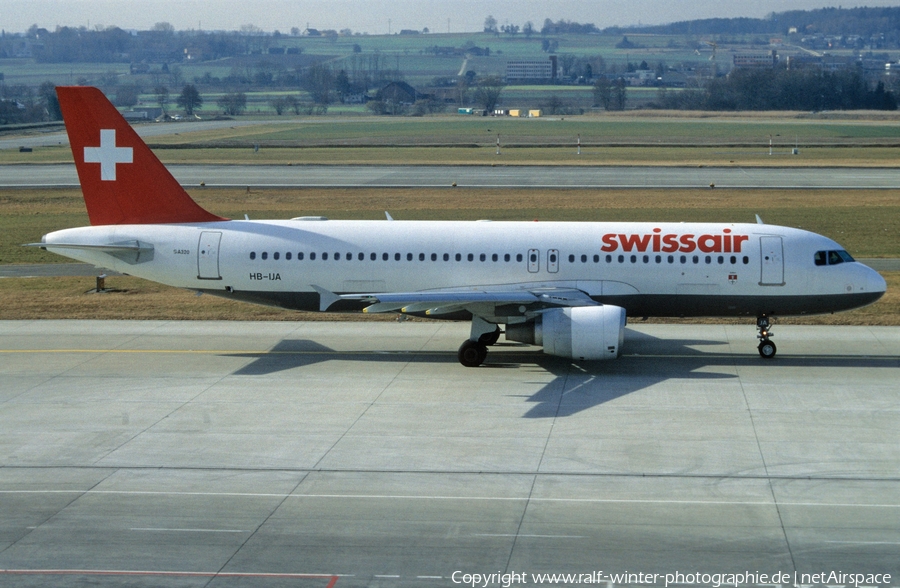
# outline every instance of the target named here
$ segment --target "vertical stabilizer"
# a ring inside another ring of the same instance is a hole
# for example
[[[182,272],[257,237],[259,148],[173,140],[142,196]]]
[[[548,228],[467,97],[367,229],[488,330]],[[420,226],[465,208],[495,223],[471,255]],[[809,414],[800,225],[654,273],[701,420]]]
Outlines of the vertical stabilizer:
[[[58,87],[57,92],[90,221],[94,225],[177,223],[208,222],[226,220],[208,212],[195,203],[106,97],[94,87]]]

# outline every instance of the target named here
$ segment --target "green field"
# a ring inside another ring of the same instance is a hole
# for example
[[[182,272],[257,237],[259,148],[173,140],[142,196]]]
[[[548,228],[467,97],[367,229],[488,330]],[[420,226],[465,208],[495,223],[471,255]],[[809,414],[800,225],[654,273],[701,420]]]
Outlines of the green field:
[[[873,120],[815,118],[795,113],[767,113],[749,117],[723,116],[698,116],[696,112],[674,116],[646,113],[524,118],[447,115],[419,117],[335,116],[263,118],[249,125],[181,133],[179,123],[166,123],[171,133],[148,139],[164,163],[281,163],[285,164],[324,163],[483,164],[777,166],[865,166],[894,167],[900,160],[900,115],[889,115]],[[0,150],[0,164],[71,162],[69,148],[57,146],[21,153],[16,149]],[[498,134],[501,142],[501,156],[495,155]],[[578,155],[576,145],[580,136],[583,151]],[[774,143],[773,156],[769,156],[769,139]],[[794,147],[799,147],[799,155],[790,155]]]

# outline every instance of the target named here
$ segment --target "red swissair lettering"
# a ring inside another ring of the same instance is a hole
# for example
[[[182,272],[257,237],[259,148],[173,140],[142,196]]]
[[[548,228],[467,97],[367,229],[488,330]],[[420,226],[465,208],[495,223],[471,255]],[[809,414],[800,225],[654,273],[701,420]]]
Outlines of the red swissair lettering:
[[[670,253],[678,252],[689,253],[696,251],[707,253],[740,253],[744,242],[748,241],[750,237],[745,235],[731,235],[731,229],[723,229],[722,234],[705,234],[701,235],[687,234],[663,234],[662,229],[654,228],[652,234],[639,235],[635,234],[606,234],[601,237],[602,244],[601,251],[608,252],[616,251],[620,248],[626,252],[635,251],[639,252]]]

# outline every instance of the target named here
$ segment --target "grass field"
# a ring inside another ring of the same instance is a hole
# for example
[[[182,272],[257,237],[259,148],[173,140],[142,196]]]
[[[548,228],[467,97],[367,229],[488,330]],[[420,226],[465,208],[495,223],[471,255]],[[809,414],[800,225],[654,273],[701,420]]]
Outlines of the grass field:
[[[359,164],[483,164],[759,166],[821,166],[896,167],[900,145],[900,115],[889,115],[873,120],[807,118],[801,113],[778,113],[735,118],[731,115],[702,117],[697,113],[642,113],[638,115],[593,115],[523,119],[445,115],[430,117],[304,117],[264,118],[251,125],[180,133],[177,123],[166,127],[171,133],[149,139],[164,163]],[[0,150],[0,164],[72,162],[71,152],[66,146],[40,147],[27,154],[15,149]],[[498,134],[501,142],[501,156],[495,155]],[[773,155],[769,155],[769,138],[773,141]],[[579,137],[582,145],[581,155],[576,152]],[[790,154],[798,146],[799,155]]]

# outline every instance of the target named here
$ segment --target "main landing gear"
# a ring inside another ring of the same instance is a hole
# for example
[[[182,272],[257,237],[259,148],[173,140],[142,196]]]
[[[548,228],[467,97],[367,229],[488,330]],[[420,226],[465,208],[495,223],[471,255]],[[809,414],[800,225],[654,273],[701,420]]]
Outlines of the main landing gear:
[[[758,348],[760,356],[764,359],[772,359],[776,355],[777,349],[776,344],[769,339],[774,335],[770,330],[770,318],[764,315],[757,318],[757,327],[759,331],[757,337],[760,341]]]
[[[488,351],[487,347],[496,344],[502,332],[499,326],[489,324],[476,318],[473,322],[473,335],[478,337],[474,340],[470,339],[463,342],[458,351],[458,359],[461,364],[466,367],[478,367],[485,361]],[[490,331],[478,333],[488,327],[492,329]]]

